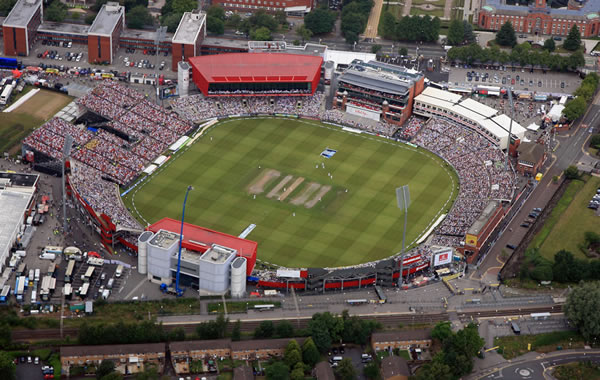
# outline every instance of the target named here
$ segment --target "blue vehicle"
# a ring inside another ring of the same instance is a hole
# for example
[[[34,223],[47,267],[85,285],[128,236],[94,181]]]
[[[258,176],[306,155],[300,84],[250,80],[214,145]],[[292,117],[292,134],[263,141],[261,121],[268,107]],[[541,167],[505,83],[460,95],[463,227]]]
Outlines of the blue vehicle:
[[[17,69],[20,65],[16,58],[12,58],[0,57],[0,69]]]

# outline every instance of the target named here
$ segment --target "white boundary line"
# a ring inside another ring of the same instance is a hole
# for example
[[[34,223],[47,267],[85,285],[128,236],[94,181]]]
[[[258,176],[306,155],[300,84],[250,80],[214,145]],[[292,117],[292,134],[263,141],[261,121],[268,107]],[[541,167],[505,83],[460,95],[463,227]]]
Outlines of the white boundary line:
[[[148,225],[150,224],[140,213],[135,204],[135,197],[138,191],[153,179],[173,162],[187,151],[193,145],[203,137],[205,133],[221,125],[232,122],[237,122],[241,120],[271,119],[292,120],[302,123],[343,133],[398,147],[398,148],[416,152],[426,157],[435,162],[439,159],[448,165],[440,165],[451,179],[452,184],[450,193],[444,204],[432,219],[413,241],[407,245],[407,250],[423,237],[423,236],[437,220],[452,200],[455,193],[456,184],[455,179],[448,167],[453,168],[451,164],[435,154],[422,147],[415,148],[406,144],[383,138],[374,136],[367,133],[359,134],[343,130],[341,126],[334,128],[331,124],[317,123],[309,119],[280,117],[274,116],[261,116],[257,117],[244,117],[227,119],[220,121],[201,131],[192,142],[186,145],[185,148],[177,152],[163,165],[156,170],[150,175],[144,178],[139,186],[138,185],[131,195],[131,200],[133,209],[140,219],[141,219]],[[373,263],[397,256],[402,252],[398,252],[387,257],[369,262]],[[342,267],[330,268],[323,269],[337,269],[350,268],[366,264],[362,263]],[[265,261],[261,261],[265,263],[280,266]],[[458,174],[455,170],[455,174],[458,179]]]

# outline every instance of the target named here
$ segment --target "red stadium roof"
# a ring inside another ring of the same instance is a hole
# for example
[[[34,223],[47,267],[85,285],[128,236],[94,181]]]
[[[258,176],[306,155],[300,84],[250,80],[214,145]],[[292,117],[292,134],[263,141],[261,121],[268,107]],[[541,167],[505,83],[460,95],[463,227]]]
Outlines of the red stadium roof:
[[[249,82],[305,82],[312,81],[316,73],[320,71],[323,59],[317,56],[313,56],[279,53],[231,53],[193,57],[189,59],[190,64],[210,83]]]

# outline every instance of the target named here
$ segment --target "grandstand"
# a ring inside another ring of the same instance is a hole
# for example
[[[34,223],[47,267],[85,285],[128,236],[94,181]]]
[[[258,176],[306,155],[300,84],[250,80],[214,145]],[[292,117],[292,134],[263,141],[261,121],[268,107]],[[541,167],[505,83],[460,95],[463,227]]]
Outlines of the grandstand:
[[[334,107],[343,110],[348,113],[377,121],[382,121],[397,125],[401,125],[409,118],[412,113],[413,98],[424,90],[424,77],[422,73],[397,66],[375,61],[364,62],[360,60],[354,60],[347,70],[339,78],[339,85],[334,102]]]

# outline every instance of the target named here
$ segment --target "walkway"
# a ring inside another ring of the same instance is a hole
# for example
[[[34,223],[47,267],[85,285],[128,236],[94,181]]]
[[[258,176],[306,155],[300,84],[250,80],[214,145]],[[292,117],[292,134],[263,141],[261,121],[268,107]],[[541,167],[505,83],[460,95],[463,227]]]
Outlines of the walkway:
[[[402,11],[402,16],[408,16],[410,15],[410,11],[412,6],[412,0],[406,0],[404,4],[403,13]]]
[[[369,40],[374,41],[377,36],[378,32],[378,28],[380,17],[382,11],[383,5],[383,0],[374,0],[374,5],[371,10],[366,28],[364,35],[366,39],[371,39]]]

